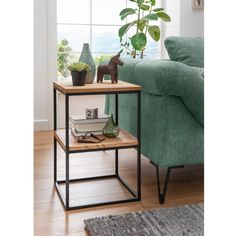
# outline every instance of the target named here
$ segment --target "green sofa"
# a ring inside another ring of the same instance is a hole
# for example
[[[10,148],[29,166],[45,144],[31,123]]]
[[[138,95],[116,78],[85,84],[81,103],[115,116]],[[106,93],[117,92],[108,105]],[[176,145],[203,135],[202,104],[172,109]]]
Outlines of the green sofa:
[[[141,152],[156,166],[157,174],[158,193],[160,203],[164,203],[170,174],[172,169],[182,167],[188,165],[203,163],[204,159],[204,79],[203,75],[204,55],[204,42],[202,38],[189,38],[171,37],[166,39],[165,44],[171,60],[154,60],[124,59],[124,66],[119,68],[119,80],[128,82],[142,86],[141,123]],[[136,95],[119,95],[119,125],[136,136],[136,110],[137,108]],[[106,97],[106,112],[110,114],[115,114],[115,101],[114,96],[110,95]],[[167,174],[165,180],[163,192],[160,188],[160,184],[159,167],[167,167]]]

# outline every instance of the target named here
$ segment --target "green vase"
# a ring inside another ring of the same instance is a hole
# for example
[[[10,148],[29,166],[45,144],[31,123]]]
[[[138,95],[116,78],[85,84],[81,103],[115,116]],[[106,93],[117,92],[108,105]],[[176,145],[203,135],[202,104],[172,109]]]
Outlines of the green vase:
[[[89,45],[88,43],[84,43],[83,46],[82,52],[80,56],[79,61],[88,64],[90,67],[90,69],[88,70],[85,83],[88,84],[90,84],[94,82],[94,80],[96,72],[96,66],[94,61],[90,50]]]
[[[108,120],[104,128],[103,129],[103,135],[108,138],[112,138],[117,137],[119,133],[119,129],[117,125],[115,123],[113,119],[113,115],[111,115],[108,119]]]

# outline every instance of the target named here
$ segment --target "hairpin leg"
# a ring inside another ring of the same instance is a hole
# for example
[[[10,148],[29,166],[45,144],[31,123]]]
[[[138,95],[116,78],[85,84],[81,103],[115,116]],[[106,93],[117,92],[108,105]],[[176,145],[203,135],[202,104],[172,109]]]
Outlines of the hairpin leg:
[[[164,204],[167,190],[170,177],[171,171],[173,169],[182,168],[185,166],[180,166],[168,167],[167,172],[165,178],[163,190],[163,192],[161,192],[160,179],[159,167],[153,163],[152,162],[150,162],[156,166],[157,180],[158,193],[159,201],[160,204]]]
[[[169,168],[168,167],[167,172],[164,184],[163,192],[161,193],[160,179],[159,168],[160,167],[156,166],[157,177],[158,193],[159,199],[159,203],[162,204],[165,202],[165,198],[167,189],[170,176],[171,169]]]

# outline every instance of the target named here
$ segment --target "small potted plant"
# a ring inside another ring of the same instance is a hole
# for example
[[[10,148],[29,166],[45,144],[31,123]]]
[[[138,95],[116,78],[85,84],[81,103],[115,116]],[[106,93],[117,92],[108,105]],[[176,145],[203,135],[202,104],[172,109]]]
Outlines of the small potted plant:
[[[73,86],[84,86],[85,84],[85,83],[87,72],[89,69],[89,65],[85,63],[79,62],[78,63],[74,63],[68,66],[68,70],[70,70],[71,71]]]

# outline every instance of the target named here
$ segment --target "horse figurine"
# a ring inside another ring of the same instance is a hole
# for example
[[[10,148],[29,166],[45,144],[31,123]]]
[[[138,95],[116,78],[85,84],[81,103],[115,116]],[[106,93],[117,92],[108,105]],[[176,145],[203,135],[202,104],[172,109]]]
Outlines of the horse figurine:
[[[120,60],[120,54],[118,54],[112,57],[107,65],[100,65],[98,66],[97,75],[97,83],[101,82],[101,83],[103,82],[103,78],[105,74],[111,76],[111,79],[112,83],[117,83],[118,81],[118,70],[117,65],[123,66],[121,65],[125,64]]]

